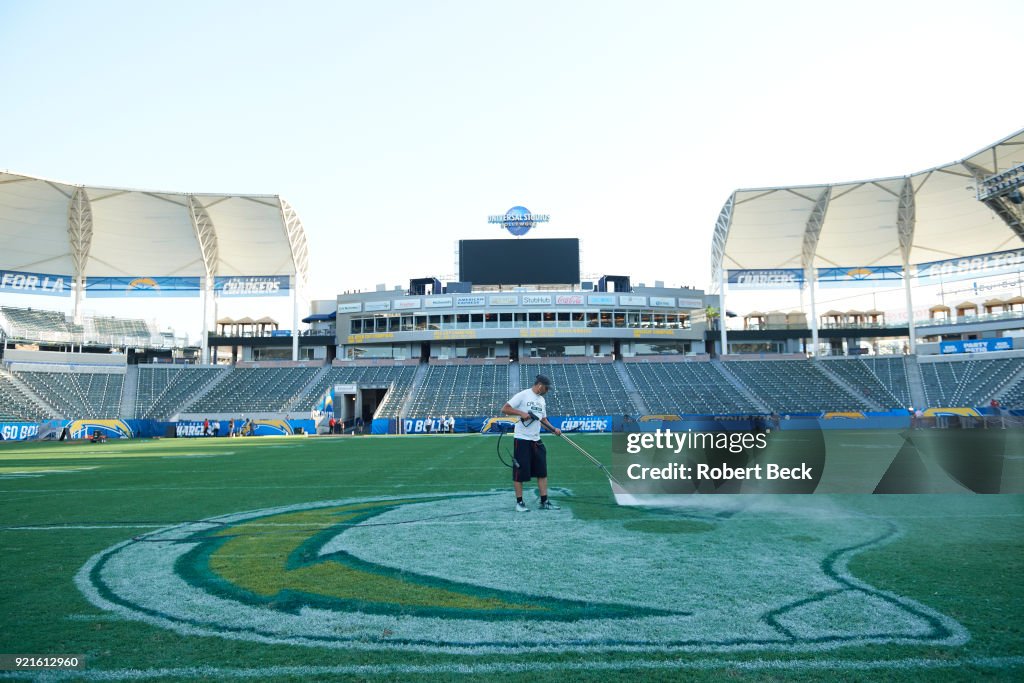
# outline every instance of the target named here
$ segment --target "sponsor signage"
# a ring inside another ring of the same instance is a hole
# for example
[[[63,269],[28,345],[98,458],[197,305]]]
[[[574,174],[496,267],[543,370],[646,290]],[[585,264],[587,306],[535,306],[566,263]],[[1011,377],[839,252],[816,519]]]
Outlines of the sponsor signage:
[[[589,295],[587,298],[588,304],[593,305],[609,305],[614,306],[616,302],[616,298],[615,295],[607,294],[602,294],[600,295]]]
[[[494,295],[489,297],[488,302],[490,306],[514,306],[518,305],[518,295]]]
[[[821,268],[816,271],[816,282],[823,287],[844,287],[862,285],[870,285],[875,282],[898,281],[903,279],[903,271],[901,266],[863,266],[859,267],[845,267]]]
[[[394,300],[394,310],[403,310],[420,309],[421,305],[421,301],[418,299],[402,299],[398,300]]]
[[[361,312],[363,306],[361,302],[352,302],[339,304],[337,310],[338,314],[351,313]]]
[[[453,307],[453,297],[435,297],[425,299],[425,308],[449,308]]]
[[[367,312],[378,311],[385,311],[390,310],[391,306],[391,301],[375,301],[373,302],[366,302],[363,309]]]
[[[289,292],[289,276],[219,276],[214,278],[214,291],[217,296],[224,297],[250,297],[287,296]]]
[[[647,306],[647,298],[642,296],[622,295],[624,296],[619,296],[619,305],[624,306]]]
[[[291,330],[286,330],[280,329],[278,330],[272,330],[270,334],[271,337],[291,337]]]
[[[940,342],[940,350],[942,354],[975,353],[980,353],[998,351],[1008,351],[1013,349],[1013,342],[1012,338],[997,338],[995,339],[989,339],[962,341]]]
[[[55,296],[70,296],[72,278],[69,276],[0,270],[0,292],[10,293]]]
[[[653,296],[649,298],[650,307],[676,307],[676,299],[672,297],[655,297]]]
[[[457,307],[478,306],[484,306],[486,302],[486,297],[483,295],[460,295],[455,297],[455,304]]]
[[[552,298],[551,295],[546,295],[524,294],[522,297],[522,305],[527,306],[550,306],[552,302]]]
[[[684,309],[702,309],[704,306],[702,299],[696,298],[678,298],[677,303],[678,307]]]
[[[488,215],[488,224],[497,224],[509,231],[509,233],[518,237],[524,235],[538,223],[550,221],[550,216],[546,214],[534,214],[528,209],[522,206],[514,206],[501,215]]]
[[[771,289],[802,288],[804,280],[804,274],[802,269],[748,269],[746,270],[728,270],[727,282],[735,289]]]
[[[201,290],[199,277],[88,277],[85,283],[85,295],[90,298],[153,297],[198,297]]]
[[[334,384],[334,394],[353,394],[357,393],[357,384],[353,384]]]
[[[555,305],[584,305],[584,295],[572,294],[570,295],[555,295]]]
[[[986,254],[976,256],[923,263],[916,266],[916,275],[919,280],[956,280],[981,275],[986,276],[1018,271],[1024,264],[1024,249],[1006,251]]]

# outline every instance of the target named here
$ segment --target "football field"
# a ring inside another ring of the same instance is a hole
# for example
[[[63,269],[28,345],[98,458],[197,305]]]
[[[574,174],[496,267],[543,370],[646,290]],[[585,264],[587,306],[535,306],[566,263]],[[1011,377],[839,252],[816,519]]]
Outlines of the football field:
[[[1022,680],[1024,673],[1024,495],[776,495],[692,496],[679,508],[640,509],[616,506],[603,474],[563,442],[547,438],[553,495],[561,511],[539,511],[533,487],[528,487],[529,514],[514,513],[509,471],[497,460],[494,436],[462,435],[425,437],[257,438],[0,445],[0,654],[85,655],[84,669],[45,674],[0,671],[0,677],[89,680],[389,680],[530,681],[739,680]],[[576,441],[602,458],[610,451],[610,436],[577,436]]]

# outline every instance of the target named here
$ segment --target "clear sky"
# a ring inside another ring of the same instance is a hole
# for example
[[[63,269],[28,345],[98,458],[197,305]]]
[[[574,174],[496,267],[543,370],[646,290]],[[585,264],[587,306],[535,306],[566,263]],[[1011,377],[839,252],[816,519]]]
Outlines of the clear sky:
[[[485,218],[519,204],[552,218],[531,236],[582,238],[584,274],[629,273],[638,281],[708,286],[711,233],[721,204],[736,187],[816,183],[905,174],[966,156],[1024,126],[1019,51],[1024,2],[594,2],[585,0],[529,2],[49,2],[0,0],[0,169],[77,183],[165,190],[281,194],[300,213],[312,248],[312,298],[331,298],[341,291],[407,283],[408,277],[453,275],[456,240],[502,236]],[[198,332],[197,304],[168,305],[158,319]],[[7,297],[14,305],[53,306],[54,299]],[[106,314],[130,309],[101,300],[88,306]],[[265,301],[247,300],[245,314],[263,314]]]

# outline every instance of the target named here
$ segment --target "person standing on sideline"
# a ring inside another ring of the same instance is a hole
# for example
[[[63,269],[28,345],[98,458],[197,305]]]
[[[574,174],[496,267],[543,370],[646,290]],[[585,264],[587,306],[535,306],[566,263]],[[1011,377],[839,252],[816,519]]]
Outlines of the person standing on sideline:
[[[559,510],[559,506],[548,499],[546,449],[540,438],[541,425],[560,437],[562,431],[555,427],[547,420],[546,401],[544,397],[550,388],[551,383],[549,378],[543,375],[537,375],[533,385],[512,397],[501,409],[502,414],[521,418],[514,427],[513,472],[513,480],[516,499],[515,512],[528,512],[529,508],[525,504],[523,498],[523,483],[536,476],[541,500],[539,510]]]

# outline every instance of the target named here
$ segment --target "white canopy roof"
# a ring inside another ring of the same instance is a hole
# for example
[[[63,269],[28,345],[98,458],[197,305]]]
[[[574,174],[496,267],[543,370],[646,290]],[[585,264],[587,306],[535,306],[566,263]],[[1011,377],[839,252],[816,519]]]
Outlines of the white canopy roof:
[[[76,277],[101,276],[131,277],[295,275],[303,283],[308,273],[308,249],[303,226],[289,204],[277,195],[192,194],[81,186],[7,173],[0,173],[0,269],[69,275]]]
[[[712,248],[712,277],[717,284],[723,267],[727,270],[754,269],[903,266],[905,254],[908,263],[915,264],[1020,248],[1022,240],[993,210],[977,199],[976,182],[1024,162],[1024,130],[959,161],[906,176],[834,184],[735,190],[726,203],[717,221]]]

